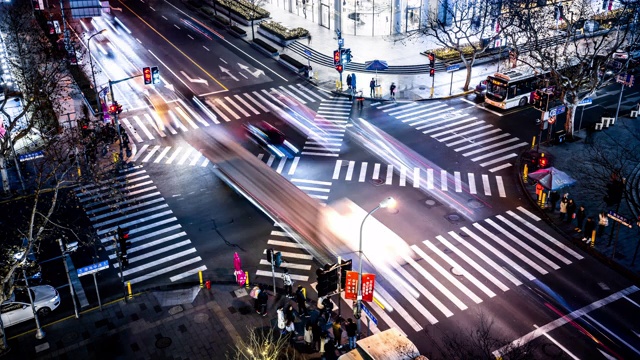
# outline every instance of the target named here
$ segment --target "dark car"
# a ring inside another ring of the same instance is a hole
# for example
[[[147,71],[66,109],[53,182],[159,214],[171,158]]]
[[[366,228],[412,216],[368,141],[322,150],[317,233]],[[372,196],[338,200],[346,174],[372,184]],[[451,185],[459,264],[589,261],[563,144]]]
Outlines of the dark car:
[[[294,147],[291,143],[287,141],[284,134],[272,125],[264,121],[262,121],[255,125],[247,123],[244,126],[245,129],[249,138],[258,145],[264,148],[278,157],[284,157],[291,158],[298,153],[298,149]]]

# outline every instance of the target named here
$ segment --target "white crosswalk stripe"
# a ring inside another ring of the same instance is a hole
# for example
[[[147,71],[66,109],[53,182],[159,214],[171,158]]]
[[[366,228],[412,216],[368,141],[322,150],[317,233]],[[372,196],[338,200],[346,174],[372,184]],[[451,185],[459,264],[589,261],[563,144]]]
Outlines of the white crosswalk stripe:
[[[573,259],[582,259],[581,255],[548,234],[535,223],[541,220],[523,208],[518,208],[519,213],[512,211],[473,223],[471,228],[464,227],[426,240],[419,244],[394,243],[393,254],[387,254],[384,261],[375,261],[375,268],[378,275],[375,286],[375,297],[389,305],[391,309],[374,308],[377,314],[385,313],[389,316],[395,313],[399,316],[391,320],[406,333],[422,330],[422,324],[425,319],[432,325],[446,318],[454,316],[456,311],[464,311],[473,306],[537,278],[526,269],[532,269],[542,275],[561,268],[549,258],[559,259],[561,265],[570,265]],[[472,286],[481,292],[476,293]],[[494,228],[496,232],[487,229]],[[388,241],[398,241],[392,238]]]
[[[271,232],[267,244],[269,249],[274,249],[274,253],[281,252],[283,261],[280,267],[275,267],[275,274],[277,286],[282,287],[282,279],[283,269],[287,268],[292,280],[307,282],[311,273],[313,265],[313,256],[308,254],[304,247],[288,237],[286,233],[276,226]],[[261,259],[259,267],[256,271],[255,275],[259,277],[265,277],[272,278],[271,263],[265,259]],[[267,249],[263,249],[263,254],[267,254]]]
[[[463,156],[467,157],[492,173],[511,167],[519,149],[528,144],[520,139],[493,127],[483,120],[465,113],[463,110],[458,110],[440,101],[427,102],[397,103],[383,105],[376,103],[371,105],[382,112],[405,123],[426,135],[449,147],[454,147],[455,152],[463,152]]]
[[[115,245],[116,229],[120,227],[128,230],[130,246],[126,251],[128,263],[123,270],[124,281],[134,284],[149,282],[164,284],[190,278],[196,280],[198,271],[203,271],[207,269],[196,250],[166,202],[142,167],[137,166],[124,170],[111,180],[105,180],[97,184],[90,184],[74,189],[77,197],[81,200],[85,200],[82,205],[92,225],[104,246],[108,258],[115,268],[119,268],[120,264],[118,253],[121,249]],[[149,160],[157,150],[156,146],[154,151],[146,153]]]
[[[319,108],[313,120],[313,123],[308,126],[311,130],[301,152],[302,155],[312,156],[335,157],[339,156],[340,150],[346,130],[346,126],[351,109],[351,103],[347,99],[339,98],[321,100]]]
[[[378,163],[371,164],[367,162],[362,162],[358,163],[354,161],[344,160],[336,160],[332,176],[332,180],[338,180],[364,182],[368,180],[383,180],[384,185],[396,185],[404,187],[410,184],[414,187],[419,187],[421,178],[426,177],[427,189],[431,190],[434,189],[434,169],[428,169],[425,171],[419,168],[411,168],[413,169],[402,168],[396,171],[395,167]],[[440,180],[440,186],[439,190],[460,193],[466,192],[470,194],[477,194],[478,184],[476,184],[476,175],[473,173],[465,173],[455,172],[451,174],[445,170],[440,170],[438,175]],[[492,196],[492,189],[497,190],[497,195],[503,198],[507,196],[502,177],[498,175],[492,176],[485,174],[480,174],[482,193],[486,196]]]

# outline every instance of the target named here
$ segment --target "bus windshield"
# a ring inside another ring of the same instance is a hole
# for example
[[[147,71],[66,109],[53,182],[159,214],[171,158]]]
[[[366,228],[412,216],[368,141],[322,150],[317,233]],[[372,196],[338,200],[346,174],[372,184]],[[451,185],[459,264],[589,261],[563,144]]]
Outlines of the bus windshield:
[[[489,76],[487,83],[487,90],[486,97],[492,100],[497,101],[505,101],[507,94],[507,84],[500,80]]]

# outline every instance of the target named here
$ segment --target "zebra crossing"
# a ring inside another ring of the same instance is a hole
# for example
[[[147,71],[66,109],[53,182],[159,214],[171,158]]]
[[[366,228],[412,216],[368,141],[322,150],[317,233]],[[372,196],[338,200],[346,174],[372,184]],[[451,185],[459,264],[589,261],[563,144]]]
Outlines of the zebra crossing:
[[[385,104],[379,103],[371,104],[376,108],[410,126],[443,144],[471,160],[492,173],[510,167],[517,156],[517,150],[528,144],[512,135],[503,131],[484,121],[461,110],[456,109],[441,101],[428,102],[394,103]]]
[[[133,146],[132,152],[132,156],[129,160],[130,163],[157,163],[205,167],[210,164],[209,160],[205,157],[197,150],[188,145],[180,146],[165,146],[144,144],[138,150],[137,146]]]
[[[295,281],[305,282],[309,281],[309,276],[314,265],[314,257],[307,252],[301,245],[292,239],[279,227],[275,225],[267,241],[267,247],[263,251],[264,256],[261,259],[258,268],[255,273],[255,277],[272,277],[271,264],[266,258],[267,249],[270,248],[274,249],[274,252],[281,252],[283,261],[280,267],[275,269],[275,277],[281,280],[284,268],[288,269],[291,279]]]
[[[385,247],[383,254],[366,254],[375,265],[376,272],[385,279],[376,280],[374,294],[375,302],[369,305],[375,315],[384,318],[395,312],[400,316],[395,319],[406,332],[423,330],[424,323],[434,324],[474,305],[497,296],[528,281],[532,281],[579,260],[583,257],[536,225],[541,219],[522,207],[518,207],[516,211],[510,211],[460,228],[459,232],[452,231],[413,245],[403,243],[399,246]]]
[[[330,99],[333,95],[299,84],[289,84],[289,85],[224,96],[210,96],[196,100],[208,117],[201,116],[181,101],[168,102],[169,108],[163,120],[155,111],[132,112],[128,115],[119,117],[120,121],[127,132],[137,143],[195,130],[200,128],[249,118],[271,112],[271,106],[286,106],[279,98],[283,96],[294,99],[301,104],[315,103]]]
[[[396,170],[392,164],[386,164],[350,161],[346,160],[336,160],[332,180],[339,180],[363,182],[368,180],[387,185],[397,185],[403,187],[407,186],[407,182],[411,183],[413,187],[418,188],[422,178],[426,178],[426,185],[428,190],[438,189],[444,191],[467,192],[474,195],[481,194],[488,196],[498,195],[500,197],[507,197],[502,176],[490,176],[486,174],[481,174],[478,179],[474,173],[463,173],[456,171],[451,174],[445,170],[440,170],[428,169],[424,170],[419,168],[409,169],[405,167]],[[343,167],[347,170],[342,171]]]
[[[112,180],[76,187],[74,191],[106,251],[114,267],[118,268],[114,242],[117,227],[129,230],[129,241],[133,244],[128,250],[128,266],[121,271],[125,281],[133,285],[150,281],[174,282],[187,278],[207,269],[203,261],[161,194],[142,166],[134,166],[122,171]]]
[[[317,130],[312,130],[303,147],[301,154],[311,156],[338,157],[345,134],[352,106],[352,102],[345,98],[322,99],[314,119],[314,123],[317,127]]]

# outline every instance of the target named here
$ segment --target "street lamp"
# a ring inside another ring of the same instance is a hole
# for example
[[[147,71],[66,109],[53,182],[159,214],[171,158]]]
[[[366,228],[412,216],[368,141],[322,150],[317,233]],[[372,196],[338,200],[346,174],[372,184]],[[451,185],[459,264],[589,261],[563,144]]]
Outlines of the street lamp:
[[[103,33],[107,31],[107,29],[103,29],[89,37],[87,43],[88,51],[90,59],[90,67],[92,75],[94,85],[94,89],[96,93],[96,99],[97,103],[96,104],[98,107],[97,112],[101,111],[100,110],[100,105],[99,92],[97,86],[93,64],[92,60],[92,56],[90,48],[90,42],[94,37]]]
[[[26,287],[30,302],[36,325],[36,339],[40,340],[44,338],[45,337],[45,333],[40,324],[37,311],[36,311],[33,297],[31,293],[31,290],[29,286],[28,279],[25,268],[23,266],[22,270],[25,282]]]
[[[362,221],[360,228],[359,247],[359,266],[358,275],[357,298],[357,306],[356,313],[358,314],[357,319],[357,327],[358,333],[360,333],[361,327],[361,323],[360,316],[362,304],[362,244],[364,223],[369,216],[381,208],[394,207],[396,202],[392,197],[388,197],[378,204],[379,205],[369,212],[367,214]]]

